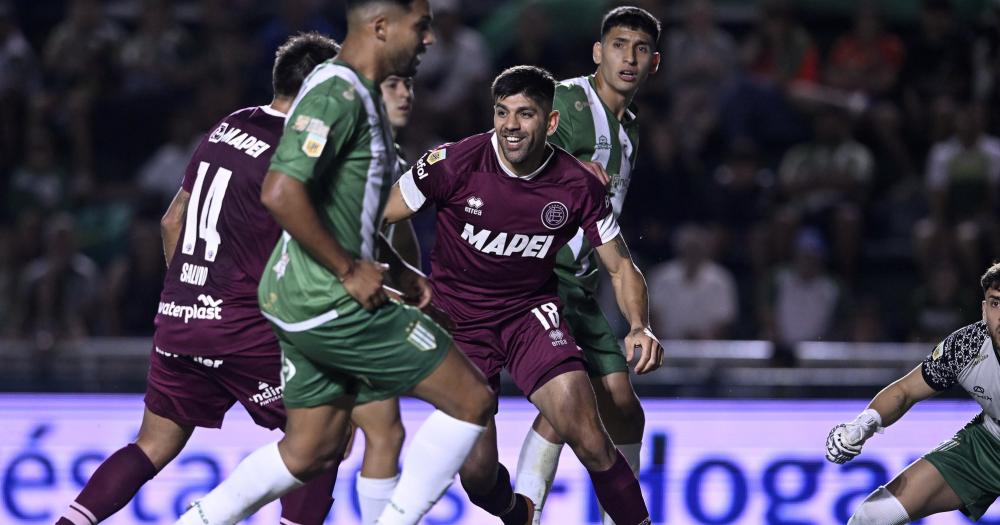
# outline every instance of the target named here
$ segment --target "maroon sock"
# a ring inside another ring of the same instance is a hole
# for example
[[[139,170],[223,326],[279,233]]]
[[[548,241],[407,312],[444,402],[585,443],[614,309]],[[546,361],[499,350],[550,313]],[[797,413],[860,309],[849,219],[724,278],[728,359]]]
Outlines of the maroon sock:
[[[288,493],[280,499],[282,507],[281,518],[282,525],[288,522],[299,525],[321,525],[325,520],[333,503],[332,493],[337,477],[337,468],[335,467],[312,479],[304,485]]]
[[[142,450],[136,444],[130,444],[113,454],[99,466],[68,510],[58,521],[56,525],[94,525],[108,518],[126,505],[135,495],[144,484],[156,475],[157,470]]]
[[[617,458],[615,464],[609,469],[605,471],[588,471],[592,481],[598,501],[616,524],[621,525],[640,525],[649,523],[649,514],[642,496],[639,483],[627,462],[620,452],[616,452]]]
[[[502,523],[522,525],[527,519],[527,508],[523,498],[515,498],[510,481],[509,472],[501,463],[498,467],[497,476],[493,487],[485,493],[478,494],[470,492],[469,487],[464,485],[470,501],[477,506],[493,515],[501,517]]]

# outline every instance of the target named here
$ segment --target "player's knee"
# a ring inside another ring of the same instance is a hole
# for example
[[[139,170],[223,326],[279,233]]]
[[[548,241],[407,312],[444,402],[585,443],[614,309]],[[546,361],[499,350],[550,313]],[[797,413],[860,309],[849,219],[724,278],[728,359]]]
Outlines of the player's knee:
[[[609,439],[606,433],[599,426],[585,425],[580,425],[564,432],[563,437],[585,467],[591,470],[595,469],[603,470],[600,466],[613,460],[616,449]]]
[[[884,487],[879,487],[862,502],[851,517],[847,525],[901,525],[909,522],[910,520],[907,512],[900,502]]]
[[[485,426],[492,417],[495,411],[496,401],[495,395],[491,388],[483,382],[462,392],[462,399],[459,405],[457,414],[449,414],[457,419]]]

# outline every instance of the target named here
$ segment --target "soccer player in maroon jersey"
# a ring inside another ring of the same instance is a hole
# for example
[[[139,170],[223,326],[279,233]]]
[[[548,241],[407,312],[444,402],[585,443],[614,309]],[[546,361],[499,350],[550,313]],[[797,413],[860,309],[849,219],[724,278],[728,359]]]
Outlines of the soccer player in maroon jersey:
[[[339,46],[331,39],[312,32],[292,37],[277,50],[273,73],[274,98],[269,105],[241,109],[224,118],[200,144],[186,170],[181,187],[162,220],[163,245],[168,267],[158,312],[142,423],[136,441],[122,448],[102,463],[56,525],[96,525],[124,507],[144,485],[181,452],[196,427],[220,428],[226,411],[238,400],[257,424],[272,429],[285,426],[285,414],[282,399],[280,347],[268,323],[259,312],[256,285],[281,229],[260,202],[261,185],[284,124],[285,115],[303,81],[316,65],[336,55]],[[321,525],[331,507],[335,468],[282,499],[282,523]]]
[[[662,350],[649,327],[647,291],[643,277],[632,262],[602,183],[571,155],[546,143],[558,125],[559,113],[552,111],[555,82],[547,71],[531,66],[518,66],[502,72],[493,83],[494,130],[428,152],[394,186],[383,216],[390,222],[401,221],[429,204],[437,208],[437,241],[432,254],[433,302],[454,321],[453,340],[497,387],[501,369],[506,367],[515,382],[577,455],[590,474],[599,502],[618,525],[637,525],[650,522],[636,476],[608,436],[599,417],[594,392],[584,368],[584,359],[561,315],[554,268],[556,254],[581,228],[609,272],[620,308],[633,327],[641,327],[625,338],[629,358],[641,353],[636,369],[649,372],[662,364]],[[534,507],[526,496],[513,494],[508,471],[498,461],[495,424],[491,422],[459,473],[470,500],[508,524],[530,525]]]

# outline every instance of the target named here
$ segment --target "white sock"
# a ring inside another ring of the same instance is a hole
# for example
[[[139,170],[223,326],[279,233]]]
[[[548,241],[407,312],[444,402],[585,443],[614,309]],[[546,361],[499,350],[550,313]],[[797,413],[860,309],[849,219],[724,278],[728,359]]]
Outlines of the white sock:
[[[517,465],[515,477],[515,491],[528,497],[535,505],[536,509],[533,520],[533,525],[539,525],[543,507],[556,473],[560,455],[563,445],[550,442],[540,435],[533,429],[529,429],[522,445]]]
[[[363,525],[375,525],[377,519],[384,509],[400,479],[398,474],[391,478],[367,478],[358,473],[356,481],[356,486]]]
[[[616,446],[626,460],[635,475],[638,478],[640,470],[640,463],[641,441],[640,443],[622,444],[616,444]],[[614,521],[604,511],[602,507],[600,511],[603,518],[603,525],[615,525]]]
[[[452,483],[456,474],[480,436],[485,431],[485,427],[452,418],[440,411],[434,411],[419,429],[411,442],[405,457],[399,482],[391,498],[376,523],[380,525],[415,525]]]
[[[902,525],[910,522],[910,518],[905,508],[885,487],[881,486],[870,494],[854,512],[847,525]]]
[[[232,525],[255,512],[262,506],[303,485],[303,483],[292,475],[281,459],[276,441],[258,449],[241,461],[230,475],[212,491],[196,502],[178,520],[174,525]]]

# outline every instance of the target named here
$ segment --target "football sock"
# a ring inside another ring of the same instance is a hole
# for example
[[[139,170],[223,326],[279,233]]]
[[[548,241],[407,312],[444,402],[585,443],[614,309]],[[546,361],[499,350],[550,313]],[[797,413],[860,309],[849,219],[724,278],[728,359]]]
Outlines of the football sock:
[[[176,525],[232,525],[253,513],[267,503],[296,488],[300,487],[304,484],[292,475],[282,461],[276,441],[258,449],[245,458],[224,481],[201,499],[193,503],[191,508],[180,517]]]
[[[333,468],[310,480],[302,486],[289,492],[280,498],[282,510],[280,524],[285,525],[321,525],[325,520],[333,503],[332,493],[337,477],[337,468]]]
[[[649,517],[648,511],[642,496],[639,482],[621,453],[616,451],[617,458],[614,464],[610,469],[603,471],[589,471],[598,501],[614,522],[619,525],[637,525],[648,523]]]
[[[543,507],[557,470],[560,455],[563,445],[550,442],[540,435],[533,429],[529,429],[522,445],[517,465],[515,485],[516,492],[526,496],[535,504],[535,512],[533,520],[534,525],[539,525]]]
[[[57,525],[94,525],[108,518],[126,505],[135,495],[144,484],[156,475],[157,470],[140,447],[134,444],[129,444],[113,454],[100,465],[65,514],[57,521]]]
[[[378,525],[415,525],[452,483],[455,475],[480,436],[485,431],[485,427],[453,418],[440,411],[434,411],[419,429],[411,442],[404,460],[399,482],[391,498],[377,521]]]
[[[616,446],[626,460],[638,480],[640,469],[640,462],[641,442],[630,444],[616,444]],[[603,525],[616,525],[607,513],[602,508],[601,513],[603,517],[602,520]]]
[[[357,476],[356,487],[363,525],[375,525],[377,519],[384,509],[400,479],[399,475],[389,478],[380,479],[362,477],[359,472]]]

